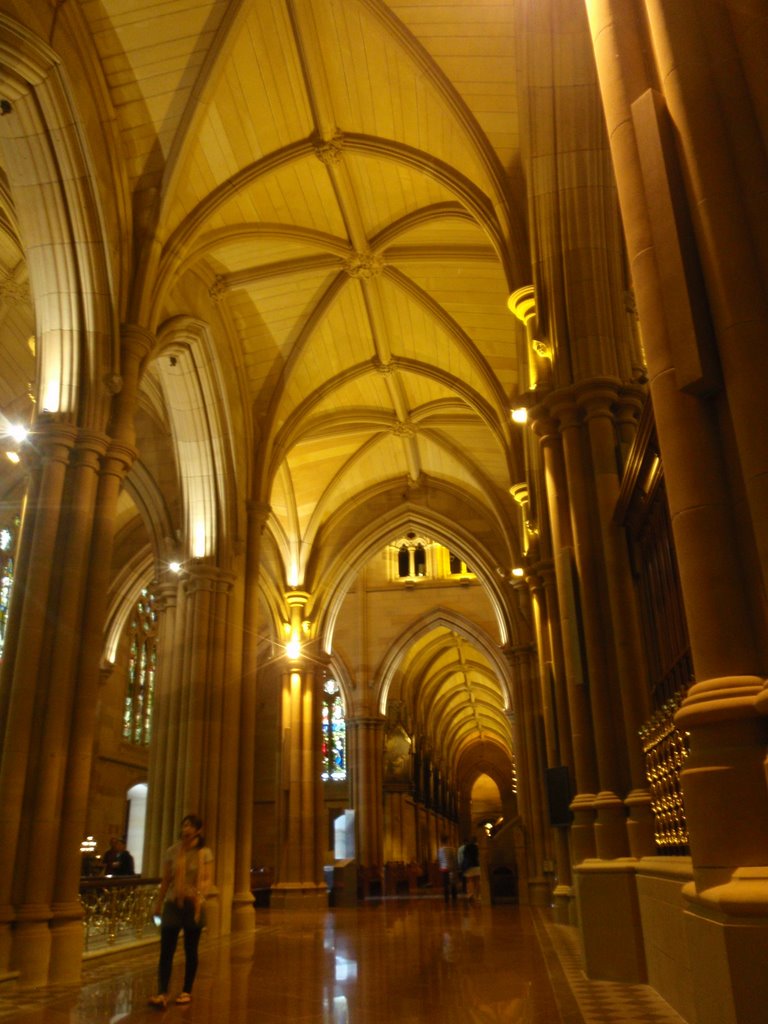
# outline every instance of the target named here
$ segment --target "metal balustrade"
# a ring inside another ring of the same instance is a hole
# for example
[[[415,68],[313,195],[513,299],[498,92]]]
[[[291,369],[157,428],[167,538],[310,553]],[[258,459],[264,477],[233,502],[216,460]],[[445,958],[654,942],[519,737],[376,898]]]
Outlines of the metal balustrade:
[[[85,937],[84,948],[86,952],[136,942],[159,935],[159,930],[152,920],[153,908],[159,891],[160,879],[147,879],[139,877],[113,878],[83,878],[80,887],[80,899],[84,914],[83,920]]]

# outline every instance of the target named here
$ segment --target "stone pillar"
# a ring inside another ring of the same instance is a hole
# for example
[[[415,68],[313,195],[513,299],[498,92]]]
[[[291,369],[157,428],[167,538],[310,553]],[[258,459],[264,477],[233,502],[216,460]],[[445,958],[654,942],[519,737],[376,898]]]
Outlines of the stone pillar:
[[[18,656],[12,664],[12,675],[3,677],[4,687],[9,689],[5,732],[0,763],[0,792],[4,793],[0,808],[0,824],[4,838],[0,848],[0,923],[4,933],[0,946],[7,958],[1,969],[7,971],[13,962],[23,985],[41,985],[47,982],[50,954],[50,919],[54,864],[44,866],[41,873],[47,887],[47,896],[32,892],[26,885],[25,867],[30,857],[30,831],[35,824],[29,807],[36,794],[36,777],[43,748],[38,739],[36,723],[50,696],[61,710],[66,697],[57,699],[46,654],[47,611],[53,599],[61,510],[64,503],[69,456],[77,435],[75,429],[43,420],[32,433],[29,446],[35,482],[30,491],[35,495],[35,506],[28,507],[18,544],[29,567],[22,595],[16,594],[14,602],[22,604],[16,623]],[[64,674],[64,690],[67,694],[69,682]]]
[[[81,868],[79,848],[88,814],[89,796],[97,721],[98,693],[101,683],[101,656],[117,504],[124,478],[134,462],[136,451],[116,439],[104,450],[105,440],[86,435],[78,440],[74,487],[81,499],[71,504],[79,525],[73,523],[67,528],[70,534],[87,531],[89,547],[78,551],[75,543],[69,568],[65,568],[66,592],[71,595],[72,581],[77,579],[76,560],[82,556],[84,565],[84,592],[75,661],[73,666],[74,690],[68,753],[57,842],[57,870],[53,894],[52,943],[49,981],[60,985],[80,978],[83,943],[82,911],[78,895]],[[64,646],[57,642],[54,647],[57,665],[61,664],[60,654]],[[66,617],[60,614],[58,628]]]
[[[100,656],[116,502],[121,482],[135,455],[132,449],[89,431],[76,431],[41,416],[30,438],[39,460],[26,521],[28,528],[21,540],[25,578],[13,600],[18,610],[12,651],[20,653],[10,661],[2,773],[11,773],[0,781],[7,818],[3,852],[10,860],[0,868],[5,921],[15,916],[12,951],[5,935],[4,954],[12,957],[23,985],[76,982],[80,977],[82,957],[82,912],[78,897],[80,874],[79,848],[86,818],[100,674]],[[41,862],[33,851],[49,849],[51,856]],[[12,899],[16,913],[7,910]],[[13,757],[13,769],[4,759]]]
[[[572,773],[572,755],[566,722],[558,729],[558,717],[562,714],[567,720],[567,704],[559,705],[556,692],[552,691],[550,684],[556,677],[553,658],[549,608],[546,589],[541,578],[531,574],[527,580],[530,591],[539,660],[540,689],[546,751],[546,763],[548,767],[566,766]],[[571,923],[572,915],[573,889],[567,826],[552,826],[551,833],[555,864],[556,884],[552,895],[556,919],[561,923]],[[553,574],[550,566],[544,570],[551,579]]]
[[[384,859],[383,822],[383,738],[385,719],[379,716],[358,716],[347,719],[347,730],[351,740],[350,751],[352,757],[350,762],[352,803],[355,812],[356,852],[358,864],[364,868],[376,868],[383,872]]]
[[[320,702],[313,662],[303,656],[301,640],[305,634],[303,612],[310,595],[293,590],[285,596],[292,620],[287,624],[286,665],[282,678],[280,791],[279,795],[277,880],[272,889],[271,903],[272,907],[319,909],[327,905],[327,891],[323,878],[323,855],[325,844],[320,817],[322,805],[321,774],[321,731]]]
[[[563,659],[563,670],[571,730],[574,778],[576,793],[572,806],[574,821],[571,827],[571,854],[574,865],[595,855],[594,801],[598,786],[598,778],[594,738],[592,729],[589,696],[584,675],[584,656],[581,646],[575,591],[573,548],[568,492],[561,440],[556,423],[542,405],[532,410],[532,427],[540,438],[544,465],[545,489],[549,513]]]
[[[214,885],[207,902],[207,927],[212,934],[229,930],[236,840],[236,801],[239,713],[237,687],[229,660],[229,650],[234,641],[228,624],[238,617],[231,611],[233,575],[207,562],[194,561],[183,567],[174,599],[172,578],[165,581],[165,600],[171,614],[161,623],[163,647],[162,667],[156,682],[156,705],[161,749],[150,758],[148,811],[153,846],[147,849],[148,870],[159,871],[165,850],[172,844],[185,814],[196,813],[203,819],[205,838],[215,853]]]
[[[597,855],[604,860],[624,856],[629,852],[624,822],[624,806],[618,794],[626,791],[626,773],[620,755],[615,723],[621,712],[613,687],[614,666],[605,631],[605,610],[601,605],[604,577],[600,570],[602,562],[592,494],[591,470],[586,455],[581,419],[572,394],[566,390],[550,395],[550,409],[559,422],[562,437],[574,544],[574,556],[578,579],[578,593],[586,659],[586,667],[600,788],[593,804],[596,811],[595,836]]]
[[[766,671],[761,654],[764,626],[756,623],[754,600],[764,603],[768,507],[765,505],[768,455],[763,391],[754,382],[765,379],[765,280],[751,240],[753,226],[765,219],[745,209],[762,201],[764,190],[744,187],[745,168],[750,180],[766,181],[764,140],[751,119],[762,98],[755,51],[745,44],[760,21],[761,4],[666,5],[603,0],[587,5],[647,360],[696,680],[677,715],[677,727],[690,733],[690,756],[681,775],[695,881],[687,889],[686,923],[697,1019],[701,1024],[757,1024],[768,1002],[768,980],[759,951],[768,941],[768,794],[762,769],[767,739],[759,697]],[[761,595],[750,600],[754,568],[740,563],[745,543],[759,565]],[[738,172],[732,161],[736,149],[711,143],[731,130],[738,133]],[[707,53],[729,54],[726,62],[712,62]],[[741,20],[755,14],[754,30]]]
[[[248,534],[246,551],[242,687],[239,730],[240,734],[240,749],[237,808],[237,832],[235,874],[235,888],[232,924],[233,930],[247,930],[253,927],[254,908],[251,887],[255,742],[255,726],[258,684],[257,680],[260,640],[255,625],[259,620],[259,579],[261,560],[261,543],[264,529],[270,509],[264,504],[251,502],[248,506]]]
[[[515,752],[517,759],[518,795],[520,811],[527,828],[527,902],[535,906],[548,906],[550,901],[550,885],[543,872],[544,862],[548,858],[546,802],[543,788],[546,759],[540,744],[543,734],[542,719],[538,688],[533,681],[533,650],[529,645],[504,651],[510,663],[516,713],[512,719]],[[521,900],[526,903],[525,894],[521,893]]]
[[[634,857],[655,855],[654,827],[641,744],[638,738],[639,727],[650,717],[651,707],[647,669],[640,631],[636,595],[630,569],[626,536],[613,521],[620,488],[619,468],[616,456],[619,434],[613,413],[621,395],[623,408],[631,395],[635,398],[637,413],[642,406],[642,392],[638,386],[619,386],[618,382],[607,379],[587,381],[576,387],[577,401],[583,412],[596,499],[596,517],[599,527],[599,546],[606,584],[607,608],[602,617],[610,621],[610,631],[603,626],[604,646],[609,635],[615,658],[623,732],[620,746],[624,749],[631,790],[624,802],[630,813],[626,822],[629,851]]]
[[[164,568],[158,574],[156,592],[158,615],[158,648],[161,652],[155,682],[152,718],[152,739],[149,750],[148,776],[149,780],[143,860],[144,872],[149,877],[159,877],[162,871],[163,853],[179,824],[174,821],[175,807],[176,756],[179,710],[177,696],[180,691],[180,661],[181,641],[178,633],[180,618],[178,611],[181,580],[179,575]]]

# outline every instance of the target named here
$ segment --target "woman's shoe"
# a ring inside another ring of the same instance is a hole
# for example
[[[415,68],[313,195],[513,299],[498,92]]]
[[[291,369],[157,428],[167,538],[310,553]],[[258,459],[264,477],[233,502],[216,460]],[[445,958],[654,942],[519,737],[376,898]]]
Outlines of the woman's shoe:
[[[163,994],[159,994],[149,998],[148,1003],[151,1006],[158,1009],[166,1009],[167,1005],[167,997]]]
[[[183,992],[176,998],[175,1002],[178,1004],[187,1004],[191,1002],[191,993]]]

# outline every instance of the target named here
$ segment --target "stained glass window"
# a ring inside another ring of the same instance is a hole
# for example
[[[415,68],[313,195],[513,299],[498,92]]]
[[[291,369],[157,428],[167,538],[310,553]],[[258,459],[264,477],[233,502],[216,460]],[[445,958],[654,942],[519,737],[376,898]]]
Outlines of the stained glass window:
[[[148,745],[151,733],[151,721],[157,658],[157,613],[154,594],[144,588],[135,606],[129,622],[129,655],[127,681],[123,717],[123,738],[130,742],[141,745]]]
[[[322,713],[322,771],[321,776],[323,780],[341,781],[346,779],[346,727],[342,695],[338,683],[334,680],[325,680],[324,687]]]
[[[10,603],[14,582],[15,560],[15,550],[19,521],[19,517],[15,517],[10,526],[6,525],[0,529],[0,661],[2,661],[4,649]]]

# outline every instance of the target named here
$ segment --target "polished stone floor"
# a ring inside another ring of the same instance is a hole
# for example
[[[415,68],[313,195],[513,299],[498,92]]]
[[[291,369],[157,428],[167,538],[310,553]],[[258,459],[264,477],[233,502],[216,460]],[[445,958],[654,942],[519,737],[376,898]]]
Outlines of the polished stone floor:
[[[513,906],[476,906],[465,900],[446,906],[440,898],[370,900],[358,906],[312,913],[258,909],[255,932],[216,940],[204,935],[192,1004],[156,1011],[146,1005],[155,985],[157,944],[86,961],[82,986],[33,992],[14,989],[14,982],[0,985],[0,1020],[40,1024],[109,1024],[162,1020],[167,1024],[229,1024],[293,1022],[308,1024],[411,1024],[418,1022],[458,1024],[680,1024],[681,1019],[647,987],[588,982],[581,971],[575,929],[554,924],[548,912]],[[179,945],[172,984],[172,994],[179,992],[183,954]]]

